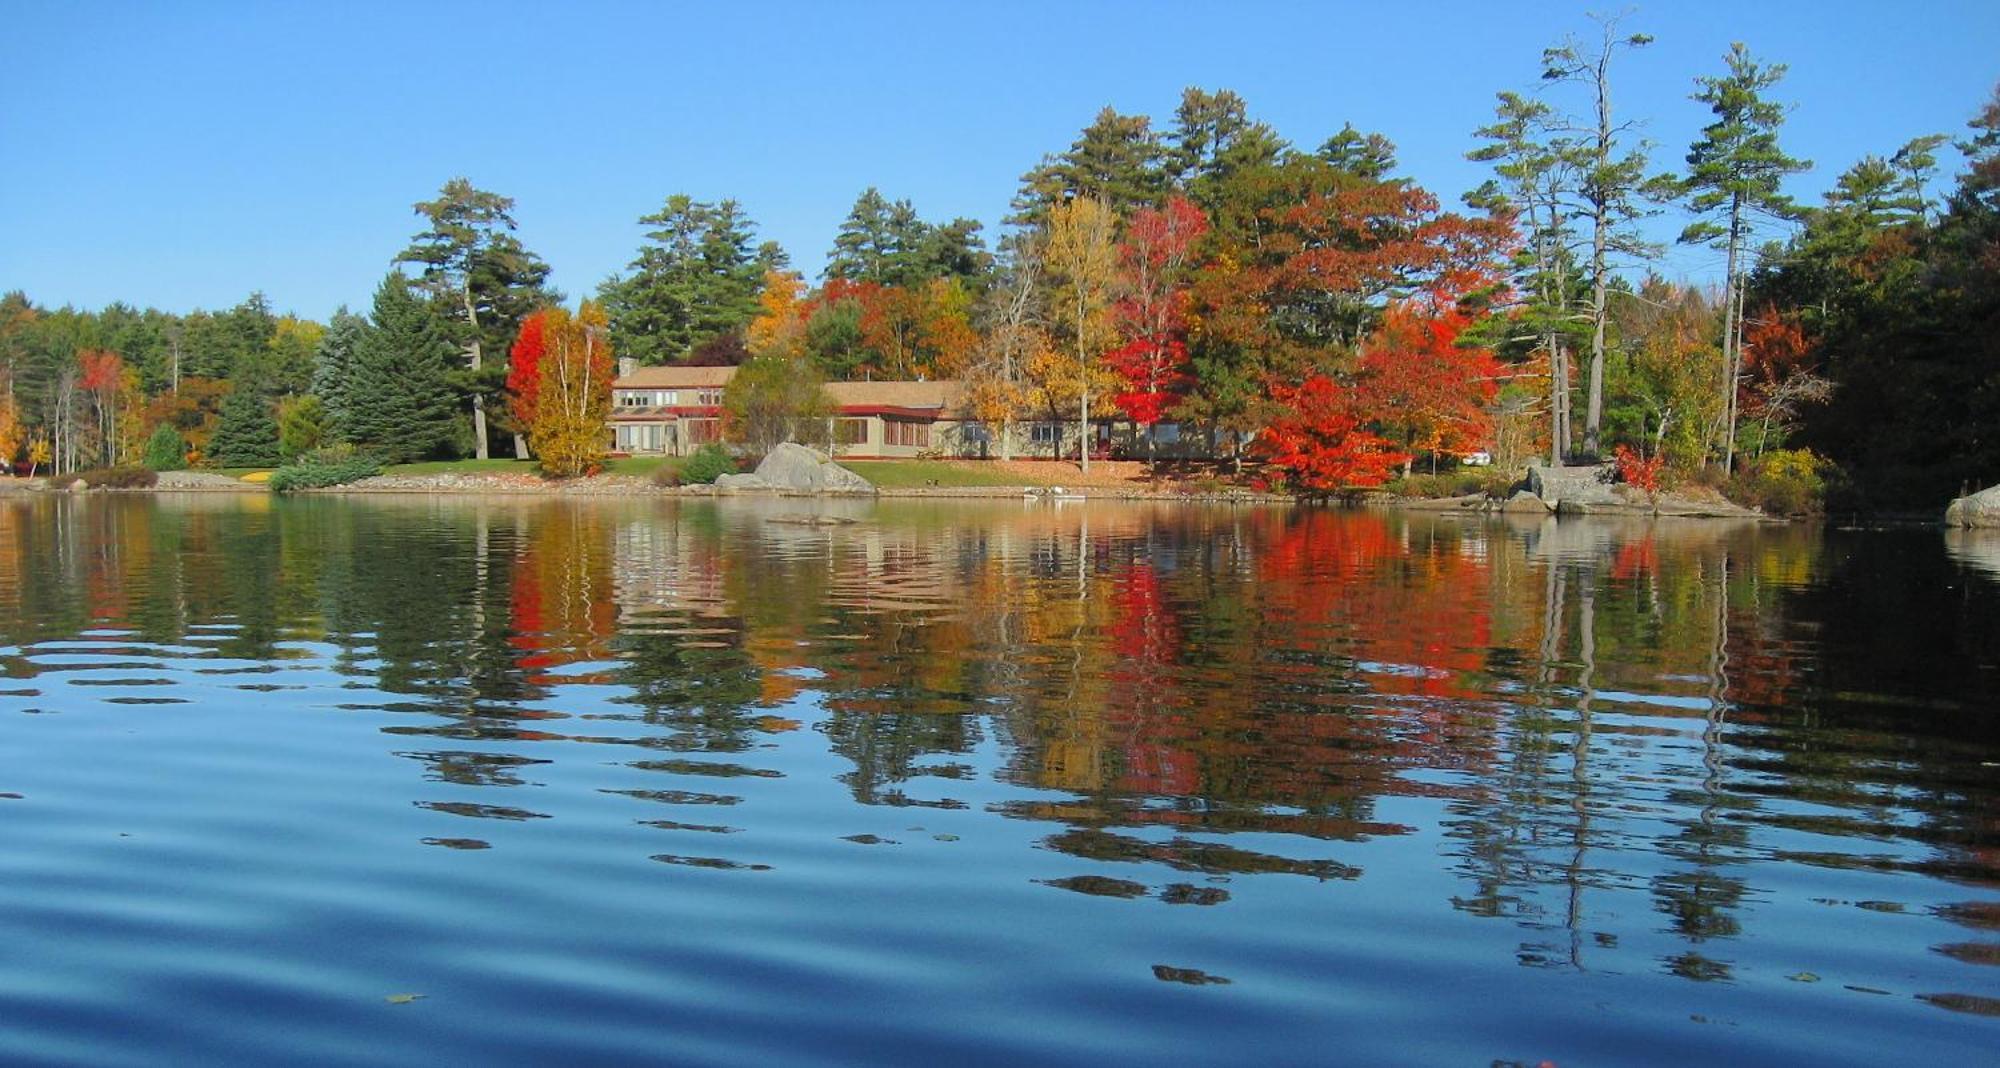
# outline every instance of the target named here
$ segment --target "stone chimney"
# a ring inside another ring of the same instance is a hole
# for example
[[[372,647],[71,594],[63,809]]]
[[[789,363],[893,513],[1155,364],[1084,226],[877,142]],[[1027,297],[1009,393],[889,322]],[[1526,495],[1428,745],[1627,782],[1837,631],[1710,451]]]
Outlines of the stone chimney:
[[[638,365],[636,358],[630,357],[618,357],[617,362],[617,372],[620,379],[628,378],[636,372]]]

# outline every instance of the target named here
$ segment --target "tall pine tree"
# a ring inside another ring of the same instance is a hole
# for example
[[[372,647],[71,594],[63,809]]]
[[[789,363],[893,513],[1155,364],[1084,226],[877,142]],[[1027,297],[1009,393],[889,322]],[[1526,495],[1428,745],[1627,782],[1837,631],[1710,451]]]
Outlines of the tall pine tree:
[[[1785,155],[1776,139],[1787,109],[1764,96],[1788,70],[1783,64],[1767,65],[1754,60],[1743,43],[1736,42],[1728,55],[1726,75],[1700,79],[1695,99],[1710,106],[1715,118],[1688,152],[1689,174],[1680,182],[1688,195],[1689,210],[1698,217],[1679,237],[1682,243],[1709,245],[1726,251],[1723,345],[1726,380],[1721,385],[1725,412],[1720,435],[1725,472],[1733,468],[1737,419],[1737,391],[1742,372],[1742,298],[1746,247],[1759,216],[1791,220],[1798,210],[1780,188],[1784,177],[1810,169],[1810,163]]]
[[[764,270],[783,256],[774,244],[751,248],[753,224],[732,199],[709,205],[678,193],[667,200],[661,210],[638,221],[651,228],[629,275],[608,280],[600,287],[600,299],[608,314],[614,347],[622,355],[650,365],[682,361],[700,343],[744,328],[757,315]]]
[[[448,374],[455,347],[447,319],[430,301],[413,292],[411,281],[399,272],[391,272],[377,290],[371,315],[372,323],[355,347],[344,379],[342,428],[347,439],[387,462],[408,462],[438,453],[450,440],[455,407]]]
[[[346,422],[350,408],[348,392],[355,354],[368,329],[368,321],[342,306],[333,315],[315,354],[311,392],[321,400],[330,434],[334,440],[348,440]]]

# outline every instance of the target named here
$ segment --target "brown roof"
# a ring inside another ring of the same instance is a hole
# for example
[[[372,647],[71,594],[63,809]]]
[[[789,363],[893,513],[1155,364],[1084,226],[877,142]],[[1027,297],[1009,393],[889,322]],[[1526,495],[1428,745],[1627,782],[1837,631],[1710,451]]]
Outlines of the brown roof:
[[[951,380],[925,381],[831,382],[824,387],[842,409],[861,407],[888,407],[916,409],[956,410],[962,402],[964,391],[963,382]]]
[[[725,386],[737,369],[733,366],[668,366],[637,367],[631,374],[618,377],[613,382],[613,389],[650,389],[709,388]]]

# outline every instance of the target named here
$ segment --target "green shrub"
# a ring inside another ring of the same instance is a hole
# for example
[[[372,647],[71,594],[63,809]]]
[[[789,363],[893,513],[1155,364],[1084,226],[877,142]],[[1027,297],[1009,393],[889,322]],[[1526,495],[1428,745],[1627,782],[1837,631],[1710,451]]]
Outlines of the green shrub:
[[[711,484],[724,474],[735,473],[738,469],[735,462],[720,444],[711,443],[702,446],[684,460],[680,465],[678,471],[680,482],[684,484]]]
[[[380,474],[381,466],[373,457],[357,452],[350,446],[343,445],[315,449],[300,456],[297,461],[273,471],[268,484],[274,492],[284,493],[304,489],[324,488],[347,484]]]
[[[172,425],[163,423],[156,428],[148,439],[143,459],[144,466],[155,471],[171,471],[183,469],[186,465],[186,444],[179,432]]]
[[[154,470],[140,465],[122,465],[113,467],[88,469],[52,480],[51,485],[61,488],[77,482],[89,488],[134,489],[150,488],[156,484],[158,475]]]
[[[1837,476],[1837,470],[1830,462],[1805,449],[1776,450],[1742,465],[1723,487],[1724,494],[1733,501],[1776,515],[1795,515],[1816,514],[1824,510],[1830,476]]]

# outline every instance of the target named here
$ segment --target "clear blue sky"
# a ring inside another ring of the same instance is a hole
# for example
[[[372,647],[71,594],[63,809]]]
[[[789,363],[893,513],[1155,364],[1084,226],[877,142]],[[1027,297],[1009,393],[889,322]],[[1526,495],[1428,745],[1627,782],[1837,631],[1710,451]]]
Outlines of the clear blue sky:
[[[1405,172],[1452,204],[1485,173],[1462,158],[1501,88],[1533,89],[1539,50],[1567,32],[1590,33],[1585,4],[1320,2],[1291,4],[929,3],[584,4],[0,2],[0,290],[23,288],[37,303],[97,307],[117,299],[174,310],[228,306],[261,288],[278,309],[322,319],[342,302],[360,307],[416,226],[410,208],[455,174],[517,199],[521,238],[555,267],[555,282],[574,298],[632,259],[641,232],[634,222],[673,192],[738,200],[808,275],[817,273],[839,222],[864,186],[911,199],[925,219],[971,216],[996,226],[1022,172],[1069,143],[1102,105],[1168,120],[1183,87],[1230,88],[1295,144],[1315,146],[1347,121],[1395,140]],[[2000,77],[2000,2],[1989,0],[1652,3],[1636,5],[1625,24],[1658,40],[1620,63],[1616,85],[1623,114],[1646,119],[1659,165],[1677,166],[1706,113],[1687,98],[1695,76],[1716,73],[1732,39],[1792,68],[1777,96],[1796,105],[1783,142],[1819,166],[1792,189],[1814,199],[1852,160],[1930,131],[1957,134]],[[1666,261],[1674,275],[1700,279],[1719,273],[1710,252],[1683,248]]]

